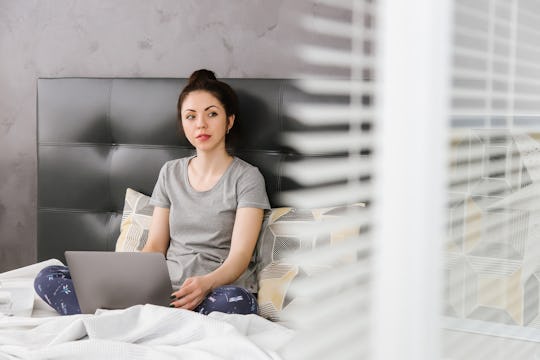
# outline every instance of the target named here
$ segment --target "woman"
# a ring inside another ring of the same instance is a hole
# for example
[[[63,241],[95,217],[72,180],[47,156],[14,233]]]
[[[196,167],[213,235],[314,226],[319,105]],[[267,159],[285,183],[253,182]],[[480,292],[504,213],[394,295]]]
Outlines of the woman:
[[[189,82],[180,95],[177,108],[179,122],[187,139],[196,149],[196,156],[169,161],[162,168],[150,202],[155,206],[148,240],[143,251],[161,252],[166,255],[173,288],[177,289],[172,295],[171,306],[207,313],[211,311],[255,313],[257,308],[255,299],[251,293],[257,291],[253,269],[248,269],[263,218],[263,210],[269,208],[263,177],[255,167],[227,153],[225,139],[234,124],[238,108],[236,94],[227,84],[217,81],[212,71],[198,70],[191,75]],[[250,308],[238,308],[249,299]],[[221,286],[234,283],[239,286]]]
[[[143,252],[160,252],[165,255],[174,291],[171,295],[171,307],[193,310],[205,314],[215,311],[244,314],[256,313],[258,309],[254,293],[258,290],[251,260],[262,222],[264,209],[270,209],[263,178],[258,169],[238,158],[231,156],[226,149],[226,139],[236,119],[238,106],[236,94],[226,83],[217,80],[213,72],[202,69],[194,72],[179,97],[177,107],[179,124],[189,142],[195,147],[196,155],[167,162],[161,170],[151,198],[154,209],[148,240]],[[35,280],[35,291],[61,314],[74,314],[80,312],[67,267],[51,267],[43,270]]]

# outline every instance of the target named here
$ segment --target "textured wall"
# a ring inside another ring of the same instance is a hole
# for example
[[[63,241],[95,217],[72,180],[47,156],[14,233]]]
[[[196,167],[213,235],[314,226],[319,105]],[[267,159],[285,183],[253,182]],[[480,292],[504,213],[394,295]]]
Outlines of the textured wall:
[[[221,77],[294,77],[306,72],[306,67],[294,55],[293,49],[296,44],[320,42],[328,44],[339,40],[316,37],[301,31],[296,21],[298,13],[319,15],[332,10],[314,1],[304,0],[137,0],[92,0],[0,0],[0,271],[6,270],[32,263],[36,260],[36,168],[36,82],[38,77],[185,77],[195,69],[205,67],[212,69]]]

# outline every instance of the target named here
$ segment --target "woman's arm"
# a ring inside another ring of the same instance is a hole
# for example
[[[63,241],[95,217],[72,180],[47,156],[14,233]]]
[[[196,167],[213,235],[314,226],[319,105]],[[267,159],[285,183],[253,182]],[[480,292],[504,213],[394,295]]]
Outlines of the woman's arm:
[[[155,207],[153,213],[148,239],[145,245],[142,250],[142,252],[160,252],[166,255],[167,250],[169,246],[170,238],[169,217],[170,209],[166,208]]]
[[[214,271],[206,275],[188,278],[177,292],[173,293],[178,300],[171,302],[174,306],[192,310],[198,305],[211,290],[222,285],[231,284],[240,277],[247,268],[252,257],[260,231],[264,213],[263,209],[253,208],[240,208],[237,209],[231,242],[231,248],[228,257],[221,266]]]
[[[262,224],[264,211],[257,208],[241,208],[237,210],[232,236],[231,247],[228,257],[220,267],[205,276],[211,281],[212,289],[223,285],[230,284],[237,280],[244,272],[247,268],[252,257],[257,241]]]

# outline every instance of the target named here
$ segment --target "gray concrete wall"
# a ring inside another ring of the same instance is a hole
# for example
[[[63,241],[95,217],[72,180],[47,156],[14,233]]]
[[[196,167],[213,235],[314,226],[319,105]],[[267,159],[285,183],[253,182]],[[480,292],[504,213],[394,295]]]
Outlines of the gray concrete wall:
[[[186,77],[195,69],[204,67],[212,69],[221,77],[296,77],[309,69],[295,56],[294,49],[296,44],[323,42],[328,44],[339,40],[312,35],[301,30],[296,21],[298,13],[319,15],[323,12],[333,12],[328,7],[309,0],[30,0],[0,0],[0,272],[36,262],[36,206],[37,192],[36,169],[36,86],[38,77]]]

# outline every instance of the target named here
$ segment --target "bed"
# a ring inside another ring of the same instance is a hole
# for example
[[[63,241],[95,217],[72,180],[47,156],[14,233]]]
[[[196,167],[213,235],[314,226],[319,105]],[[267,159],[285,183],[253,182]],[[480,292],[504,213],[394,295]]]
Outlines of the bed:
[[[187,79],[68,78],[38,79],[38,201],[37,205],[38,223],[37,239],[38,257],[36,264],[0,274],[0,311],[7,302],[1,295],[11,290],[12,316],[0,315],[0,359],[39,358],[86,358],[149,359],[186,358],[209,359],[278,359],[281,348],[293,338],[294,330],[280,323],[279,312],[295,301],[282,290],[278,300],[272,289],[261,291],[268,301],[262,301],[265,314],[244,316],[214,313],[207,317],[187,311],[142,304],[125,310],[99,311],[95,314],[60,317],[32,292],[31,284],[33,278],[43,266],[64,263],[64,250],[118,250],[118,240],[124,231],[124,222],[137,212],[128,201],[128,190],[142,197],[151,193],[161,165],[168,160],[189,155],[194,151],[187,141],[178,135],[176,124],[176,100]],[[298,234],[276,235],[269,227],[281,218],[280,229],[293,232],[304,228],[312,213],[284,206],[280,193],[301,188],[298,183],[282,174],[284,164],[320,154],[303,154],[284,144],[283,134],[303,131],[303,125],[287,114],[288,104],[316,100],[295,88],[293,79],[226,79],[239,95],[240,111],[235,127],[241,140],[235,143],[232,153],[257,166],[263,175],[273,210],[265,219],[254,260],[260,263],[261,274],[270,266],[276,266],[266,273],[292,274],[286,284],[274,278],[264,279],[276,289],[284,289],[299,272],[297,267],[284,268],[279,262],[279,250],[275,247],[276,238],[298,240]],[[318,209],[317,221],[322,219],[336,209]],[[286,227],[291,218],[295,224],[304,221],[303,227]],[[138,229],[138,236],[148,229]]]

